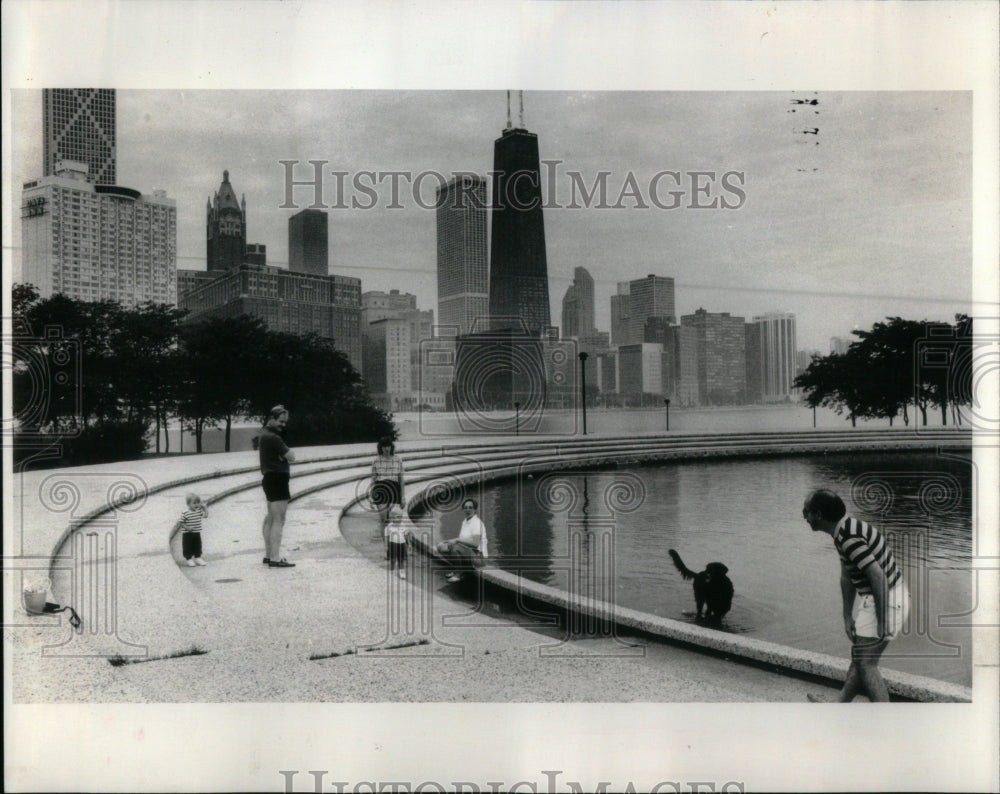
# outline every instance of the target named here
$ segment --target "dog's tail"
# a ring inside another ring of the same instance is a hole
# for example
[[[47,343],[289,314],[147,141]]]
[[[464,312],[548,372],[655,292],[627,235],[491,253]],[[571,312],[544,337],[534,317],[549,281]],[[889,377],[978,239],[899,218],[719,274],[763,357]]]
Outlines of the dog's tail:
[[[685,565],[678,553],[671,548],[668,553],[671,557],[676,567],[685,580],[694,578],[696,574],[685,566]]]

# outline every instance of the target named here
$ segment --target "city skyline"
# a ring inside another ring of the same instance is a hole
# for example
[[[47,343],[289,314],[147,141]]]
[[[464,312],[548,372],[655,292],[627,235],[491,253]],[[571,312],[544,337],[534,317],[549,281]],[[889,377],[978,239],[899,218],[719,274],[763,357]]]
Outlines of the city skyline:
[[[525,125],[539,136],[544,199],[545,215],[550,304],[558,307],[578,265],[588,268],[595,281],[595,320],[599,330],[610,330],[610,300],[617,282],[654,274],[675,279],[678,315],[700,309],[746,316],[784,310],[797,314],[801,348],[826,350],[828,340],[896,314],[916,319],[951,320],[956,311],[971,311],[971,94],[960,92],[712,92],[525,92]],[[411,91],[118,91],[118,182],[147,192],[162,187],[178,204],[178,268],[204,268],[204,202],[226,169],[238,194],[247,195],[247,238],[268,245],[268,264],[288,267],[287,218],[314,202],[317,189],[298,185],[292,193],[296,208],[281,207],[287,200],[283,160],[299,161],[290,174],[297,182],[311,179],[309,160],[327,160],[324,171],[347,170],[346,186],[358,171],[489,173],[491,145],[505,122],[504,92]],[[438,180],[429,176],[422,183],[423,209],[402,180],[398,208],[391,209],[390,181],[377,185],[377,206],[370,210],[330,208],[331,273],[363,278],[363,290],[402,288],[415,293],[423,308],[437,308],[434,193]],[[41,171],[40,121],[41,91],[14,91],[13,177],[14,190]],[[603,174],[607,188],[606,208],[578,209]],[[650,197],[671,201],[670,190],[681,191],[681,208],[655,208]],[[335,179],[327,175],[321,200],[336,205]],[[738,203],[739,209],[690,209],[691,204]],[[681,175],[660,177],[655,194],[649,183],[664,170]],[[362,118],[363,135],[350,126],[349,118]]]

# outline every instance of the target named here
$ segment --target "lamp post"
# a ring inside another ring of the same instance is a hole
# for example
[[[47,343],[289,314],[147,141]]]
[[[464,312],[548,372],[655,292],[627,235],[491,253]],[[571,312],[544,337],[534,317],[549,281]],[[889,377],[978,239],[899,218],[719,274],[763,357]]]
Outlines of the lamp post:
[[[668,433],[670,428],[669,423],[669,416],[670,398],[664,399],[666,418],[666,430]]]
[[[514,404],[516,413],[515,428],[515,435],[518,436],[519,434],[519,416],[520,402],[515,400]]]
[[[812,406],[813,418],[813,428],[816,428],[816,406],[814,405]]]
[[[587,435],[586,406],[586,386],[585,363],[588,357],[587,352],[580,352],[578,355],[581,367],[581,395],[582,415],[583,435]]]

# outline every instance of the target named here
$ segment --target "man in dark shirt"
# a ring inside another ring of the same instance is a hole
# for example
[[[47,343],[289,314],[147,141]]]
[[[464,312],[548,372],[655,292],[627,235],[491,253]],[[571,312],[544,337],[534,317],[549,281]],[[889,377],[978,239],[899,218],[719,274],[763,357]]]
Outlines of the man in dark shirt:
[[[265,547],[263,562],[273,568],[286,568],[295,566],[280,555],[280,550],[283,531],[289,499],[290,463],[295,461],[295,455],[279,434],[286,426],[289,414],[283,406],[279,405],[271,409],[264,427],[259,437],[258,446],[263,489],[267,500],[267,509],[262,528]]]
[[[803,515],[813,531],[821,531],[831,535],[841,560],[841,587],[845,630],[852,643],[851,664],[839,698],[839,702],[849,702],[858,694],[866,694],[871,701],[889,701],[889,693],[878,668],[879,659],[891,639],[897,636],[907,618],[909,609],[909,595],[889,545],[884,536],[869,524],[848,516],[843,500],[834,491],[818,490],[810,494],[803,505]]]

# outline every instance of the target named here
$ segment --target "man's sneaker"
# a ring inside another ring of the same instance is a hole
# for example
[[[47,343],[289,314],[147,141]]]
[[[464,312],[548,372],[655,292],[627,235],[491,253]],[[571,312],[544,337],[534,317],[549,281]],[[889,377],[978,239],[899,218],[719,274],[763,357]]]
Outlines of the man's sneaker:
[[[195,558],[195,563],[199,566],[204,566],[208,564],[200,557],[199,558]]]
[[[188,559],[186,564],[190,567],[195,567],[196,565],[194,559]]]
[[[286,568],[295,567],[295,563],[291,563],[287,561],[287,559],[282,558],[281,560],[269,562],[269,567],[276,568]]]

